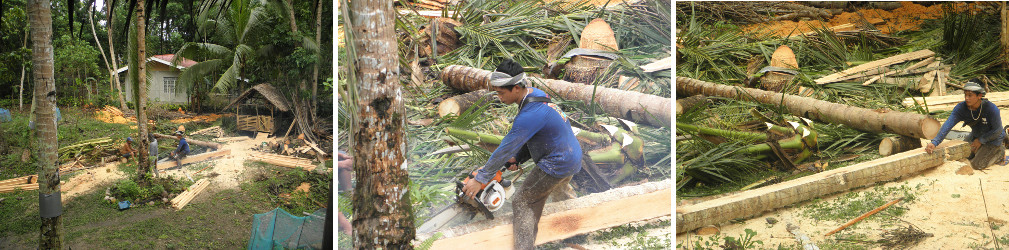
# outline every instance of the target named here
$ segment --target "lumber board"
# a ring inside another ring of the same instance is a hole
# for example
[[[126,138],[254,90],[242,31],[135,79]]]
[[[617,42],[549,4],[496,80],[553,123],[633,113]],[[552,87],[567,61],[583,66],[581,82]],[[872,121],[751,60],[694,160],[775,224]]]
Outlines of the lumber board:
[[[252,159],[279,166],[291,168],[300,168],[309,171],[311,171],[318,167],[310,163],[299,162],[295,162],[277,158],[269,157],[257,156],[253,154],[250,154],[250,158]]]
[[[176,197],[171,200],[172,207],[179,210],[186,206],[192,199],[206,188],[209,184],[209,179],[201,179],[188,188],[188,190],[180,194]]]
[[[12,192],[18,189],[21,189],[27,191],[36,190],[40,187],[38,183],[32,183],[30,184],[26,184],[12,185],[0,187],[0,193],[7,193]]]
[[[302,158],[276,154],[257,152],[252,152],[248,154],[253,157],[262,158],[267,158],[290,162],[293,163],[298,163],[311,164],[311,159]]]
[[[182,165],[204,161],[209,160],[213,158],[225,156],[230,154],[231,150],[226,148],[225,150],[221,150],[210,152],[205,153],[197,155],[188,156],[181,161]],[[157,164],[156,168],[159,170],[175,167],[177,166],[176,161],[172,160],[168,160],[170,161],[161,162]]]
[[[884,67],[902,62],[930,57],[936,55],[933,51],[926,49],[893,56],[870,62],[835,73],[815,80],[816,84],[824,84],[834,82],[846,76],[857,73],[866,71],[871,69]]]
[[[703,226],[725,222],[733,219],[754,217],[768,211],[796,203],[881,182],[888,181],[914,174],[923,170],[938,166],[947,161],[963,159],[969,155],[971,149],[965,141],[948,141],[943,143],[931,154],[927,153],[921,148],[870,161],[819,173],[789,181],[738,193],[685,206],[678,207],[676,217],[677,234],[690,231]]]
[[[29,176],[25,176],[4,180],[0,181],[0,187],[13,185],[28,184],[36,183],[37,181],[37,175],[27,175]]]
[[[542,216],[538,226],[538,232],[536,238],[537,245],[570,237],[577,235],[626,224],[632,222],[646,220],[670,215],[672,189],[668,187],[657,191],[600,203],[594,206],[569,210]],[[511,224],[505,224],[488,229],[454,237],[441,239],[434,242],[431,249],[467,249],[471,248],[488,249],[513,249],[513,229]]]
[[[666,58],[658,60],[654,62],[641,66],[640,67],[643,71],[643,72],[647,73],[654,72],[662,70],[671,69],[673,64],[672,56]]]

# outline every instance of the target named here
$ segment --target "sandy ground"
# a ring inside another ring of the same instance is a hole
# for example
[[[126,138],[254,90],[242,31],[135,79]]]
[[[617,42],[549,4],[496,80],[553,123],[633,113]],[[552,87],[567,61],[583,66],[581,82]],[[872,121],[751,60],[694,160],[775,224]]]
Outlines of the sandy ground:
[[[922,186],[914,202],[900,202],[893,206],[908,209],[901,219],[934,236],[925,238],[911,249],[963,249],[979,246],[993,248],[991,232],[1000,238],[1009,235],[1009,191],[1009,166],[994,166],[982,171],[974,171],[965,160],[947,162],[940,166],[926,170],[921,173],[876,186],[889,187],[907,186],[912,188]],[[775,210],[738,223],[723,223],[719,225],[721,235],[737,237],[744,234],[745,228],[758,232],[754,239],[763,241],[763,246],[773,248],[779,245],[796,245],[796,240],[786,229],[786,223],[794,223],[815,242],[820,243],[827,239],[835,239],[837,234],[827,237],[822,235],[843,225],[845,221],[821,221],[810,218],[802,214],[813,202],[807,201],[788,208]],[[882,233],[904,223],[881,225],[881,220],[864,220],[838,233],[858,233],[867,235],[869,240],[879,240]],[[676,242],[691,246],[700,237],[691,232],[676,235]],[[825,201],[832,201],[848,193],[872,190],[875,185],[821,198]],[[1003,126],[1009,123],[1009,108],[1000,107]],[[1000,226],[994,231],[985,226],[989,218]],[[766,222],[769,216],[780,221],[773,225]],[[953,129],[966,130],[970,128],[957,125]]]
[[[125,177],[125,174],[118,170],[118,163],[109,163],[102,167],[79,171],[72,177],[64,183],[61,184],[62,193],[61,198],[64,202],[79,195],[93,190],[95,187],[116,181]]]
[[[223,145],[222,150],[230,149],[231,152],[229,156],[215,160],[207,161],[200,163],[186,165],[179,168],[173,168],[162,171],[177,178],[186,178],[186,173],[195,178],[194,173],[205,167],[210,166],[198,174],[200,176],[209,176],[213,173],[220,174],[212,178],[211,187],[223,189],[233,189],[238,188],[239,184],[243,182],[244,162],[252,148],[264,142],[269,142],[274,140],[274,138],[266,138],[266,136],[259,136],[259,137],[247,140],[228,143]],[[172,144],[177,143],[173,140],[160,139],[159,143],[163,141]]]

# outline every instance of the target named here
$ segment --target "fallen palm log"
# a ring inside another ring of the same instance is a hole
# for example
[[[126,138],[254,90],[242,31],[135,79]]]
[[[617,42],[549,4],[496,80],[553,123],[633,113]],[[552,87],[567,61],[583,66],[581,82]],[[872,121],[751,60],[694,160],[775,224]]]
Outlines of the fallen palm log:
[[[215,151],[186,157],[181,160],[181,165],[174,160],[168,160],[163,162],[159,162],[156,166],[157,169],[160,170],[193,163],[204,161],[212,159],[229,155],[231,151],[230,149]]]
[[[219,149],[223,146],[221,144],[217,143],[203,141],[186,138],[187,143],[194,145],[209,147],[215,150]],[[153,133],[154,136],[158,138],[168,139],[179,140],[174,136],[166,135],[157,133]]]
[[[608,191],[548,204],[544,207],[536,236],[536,245],[567,238],[576,235],[635,222],[671,215],[671,179],[634,186],[612,189]],[[495,215],[495,220],[484,220],[440,231],[444,237],[433,243],[431,249],[465,249],[469,248],[512,249],[513,244],[512,225],[512,214]],[[418,232],[418,239],[426,239],[431,237],[437,232]]]
[[[725,222],[733,219],[757,216],[764,212],[800,202],[885,181],[888,181],[915,174],[923,170],[938,166],[947,161],[952,161],[966,158],[970,152],[969,144],[961,141],[948,141],[939,145],[934,153],[928,154],[922,148],[874,160],[811,175],[793,180],[694,204],[678,207],[676,217],[677,233],[687,232],[703,226]]]
[[[655,126],[669,127],[672,118],[671,113],[672,99],[663,97],[623,90],[574,83],[558,80],[549,80],[531,77],[528,78],[533,86],[541,89],[554,96],[569,100],[576,100],[588,103],[599,103],[607,114],[611,116],[630,120],[640,123],[645,123]],[[447,86],[460,90],[469,91],[488,89],[491,71],[456,65],[451,65],[442,71],[441,78]]]
[[[230,137],[218,138],[214,138],[213,140],[218,142],[227,143],[241,141],[252,139],[246,136],[238,136],[234,137]]]
[[[287,156],[267,153],[251,152],[249,155],[250,159],[255,160],[262,161],[267,163],[284,167],[293,168],[300,168],[305,170],[310,171],[314,170],[317,166],[313,164],[311,160],[309,159]]]
[[[3,187],[17,185],[30,184],[37,183],[38,178],[37,175],[30,175],[0,181],[0,187]]]
[[[697,108],[706,107],[709,103],[704,95],[694,95],[689,97],[678,99],[676,101],[676,114],[682,114],[687,111]]]
[[[451,97],[439,103],[438,110],[439,117],[444,117],[450,114],[460,115],[471,107],[476,106],[478,107],[496,100],[496,98],[492,95],[490,91],[484,90],[478,90]]]
[[[844,70],[840,72],[823,77],[814,81],[818,84],[823,84],[836,82],[845,77],[857,73],[866,71],[871,69],[885,67],[891,65],[908,61],[920,59],[933,56],[936,54],[928,49],[897,55],[867,63]]]
[[[924,115],[886,110],[873,110],[823,101],[811,98],[754,89],[737,87],[707,82],[684,77],[677,77],[676,84],[677,92],[688,95],[701,94],[708,96],[717,96],[740,100],[750,100],[773,105],[783,105],[791,114],[812,119],[834,124],[842,124],[858,130],[876,133],[891,133],[919,138],[930,139],[936,135],[941,125],[936,119]]]
[[[885,138],[880,142],[879,149],[879,155],[886,156],[911,150],[922,147],[920,139],[916,138],[909,137],[903,136],[897,137],[889,137]]]
[[[171,206],[177,210],[181,209],[189,203],[192,199],[206,188],[209,184],[209,180],[205,178],[198,181],[189,187],[188,190],[180,194],[171,200]]]

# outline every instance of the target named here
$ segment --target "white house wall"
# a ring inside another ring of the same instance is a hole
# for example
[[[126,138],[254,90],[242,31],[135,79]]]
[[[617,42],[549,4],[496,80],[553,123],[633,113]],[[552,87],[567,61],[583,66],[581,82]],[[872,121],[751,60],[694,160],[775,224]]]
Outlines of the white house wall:
[[[176,70],[171,71],[147,71],[149,78],[148,91],[148,101],[152,103],[177,104],[183,104],[188,103],[188,95],[185,88],[176,88],[176,95],[169,94],[164,92],[164,77],[174,77],[178,79],[180,72]],[[133,85],[131,79],[125,76],[126,80],[124,81],[126,91],[125,96],[126,100],[133,102]],[[128,74],[128,71],[123,74],[124,75]]]

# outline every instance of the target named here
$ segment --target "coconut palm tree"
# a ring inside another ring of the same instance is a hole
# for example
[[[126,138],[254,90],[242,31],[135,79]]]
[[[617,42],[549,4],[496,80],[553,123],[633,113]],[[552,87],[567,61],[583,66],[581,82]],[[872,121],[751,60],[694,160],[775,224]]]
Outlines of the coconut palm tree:
[[[62,206],[58,195],[60,190],[57,160],[57,150],[58,146],[55,114],[56,104],[54,69],[54,63],[52,41],[52,27],[51,2],[47,0],[28,0],[28,15],[31,28],[33,73],[35,88],[34,95],[40,108],[34,110],[35,116],[38,120],[38,130],[36,134],[38,146],[36,155],[40,171],[39,188],[40,200],[49,200],[42,197],[57,197],[52,203],[46,202],[40,204],[40,211],[62,211]],[[63,230],[61,212],[56,214],[41,213],[39,249],[61,249],[63,242]]]
[[[180,63],[182,58],[196,58],[207,56],[212,59],[202,61],[183,71],[179,79],[180,86],[192,86],[204,77],[217,72],[224,71],[212,86],[214,90],[223,92],[236,87],[237,81],[242,75],[242,69],[247,59],[253,56],[255,50],[250,44],[253,31],[257,26],[261,25],[267,12],[263,1],[257,0],[236,0],[228,2],[208,1],[201,6],[197,19],[199,24],[198,32],[200,37],[213,37],[220,43],[202,42],[190,42],[180,48],[176,55],[174,63]]]

